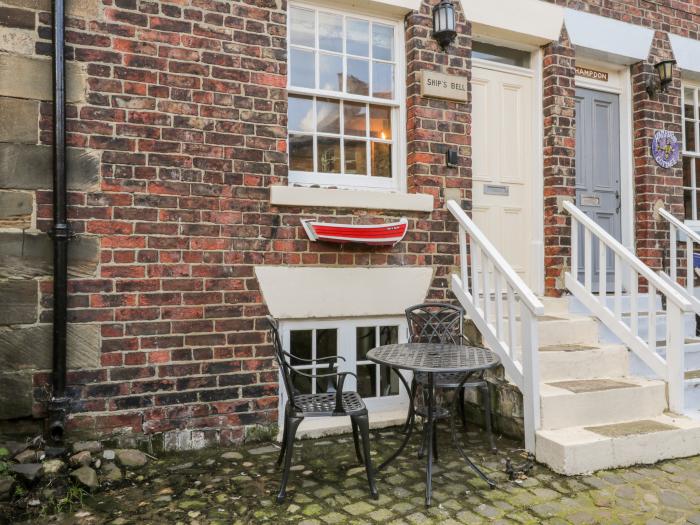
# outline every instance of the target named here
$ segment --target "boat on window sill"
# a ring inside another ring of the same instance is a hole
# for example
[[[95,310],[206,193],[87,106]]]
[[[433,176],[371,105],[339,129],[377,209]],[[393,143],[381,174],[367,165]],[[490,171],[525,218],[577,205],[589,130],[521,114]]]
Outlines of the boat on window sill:
[[[356,243],[379,246],[392,246],[402,240],[407,231],[408,221],[403,217],[400,221],[391,223],[364,225],[341,224],[321,222],[309,219],[301,219],[302,224],[310,240],[338,243]]]

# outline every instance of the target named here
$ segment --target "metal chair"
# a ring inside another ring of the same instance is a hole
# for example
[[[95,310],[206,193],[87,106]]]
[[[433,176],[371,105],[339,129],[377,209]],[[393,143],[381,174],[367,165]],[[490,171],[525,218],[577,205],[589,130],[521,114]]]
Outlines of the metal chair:
[[[313,359],[298,358],[283,350],[279,333],[277,320],[267,315],[267,319],[277,362],[280,369],[287,398],[284,417],[283,438],[280,452],[277,462],[278,467],[283,463],[283,472],[277,502],[281,503],[286,498],[286,488],[292,461],[294,440],[297,429],[305,417],[329,417],[350,416],[356,455],[358,461],[365,466],[371,496],[376,499],[378,496],[370,454],[368,412],[360,395],[356,392],[342,390],[347,375],[357,377],[355,373],[333,371],[339,360],[345,361],[342,357],[329,357]],[[311,380],[320,379],[329,380],[328,393],[302,394],[294,386],[294,379],[297,375]],[[323,373],[310,374],[294,369],[289,362],[292,358],[307,364],[328,363],[328,372]],[[362,440],[362,449],[359,441],[358,432]]]
[[[432,343],[471,344],[463,333],[464,310],[460,307],[445,303],[425,303],[409,307],[405,310],[409,331],[409,342]],[[491,449],[496,451],[492,430],[490,389],[482,373],[478,376],[467,380],[459,392],[454,394],[460,396],[459,408],[462,424],[466,429],[466,417],[464,404],[464,393],[467,388],[481,388],[485,417],[485,424]],[[465,377],[464,373],[439,373],[435,379],[435,388],[445,390],[457,390]],[[405,428],[414,423],[416,414],[414,404],[418,384],[424,387],[429,381],[426,373],[418,373],[414,375],[411,387],[411,400],[409,412],[405,424]],[[433,442],[434,453],[437,457],[437,445]],[[426,444],[421,449],[421,455]],[[434,429],[433,436],[437,435]],[[455,413],[449,416],[454,417]]]

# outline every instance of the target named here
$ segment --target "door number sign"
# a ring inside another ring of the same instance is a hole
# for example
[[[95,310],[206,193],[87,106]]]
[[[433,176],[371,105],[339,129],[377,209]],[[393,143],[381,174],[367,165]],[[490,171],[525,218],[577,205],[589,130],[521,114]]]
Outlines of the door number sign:
[[[666,130],[658,130],[654,135],[652,142],[652,155],[659,166],[666,168],[670,168],[674,166],[678,163],[680,156],[680,144],[674,133]]]

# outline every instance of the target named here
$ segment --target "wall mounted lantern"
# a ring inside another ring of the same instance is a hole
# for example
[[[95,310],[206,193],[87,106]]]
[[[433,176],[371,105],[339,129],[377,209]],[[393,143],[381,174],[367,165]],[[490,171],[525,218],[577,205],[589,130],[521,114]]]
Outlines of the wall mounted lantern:
[[[433,36],[443,50],[453,42],[457,34],[456,30],[455,11],[454,4],[449,0],[441,0],[440,3],[433,7],[432,16],[433,14]]]
[[[668,85],[672,80],[673,76],[673,67],[677,62],[674,60],[663,60],[654,65],[655,70],[658,75],[658,81],[655,79],[653,73],[647,82],[646,90],[650,98],[653,98],[659,92],[665,92]]]

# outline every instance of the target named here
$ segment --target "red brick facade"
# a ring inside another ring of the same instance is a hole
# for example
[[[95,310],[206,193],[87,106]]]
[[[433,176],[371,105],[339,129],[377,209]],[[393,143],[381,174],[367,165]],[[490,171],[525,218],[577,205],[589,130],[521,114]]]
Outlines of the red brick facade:
[[[70,222],[77,235],[99,239],[99,263],[95,277],[70,279],[70,323],[100,325],[99,367],[69,372],[70,395],[74,399],[69,429],[100,435],[121,431],[154,434],[175,429],[209,429],[216,440],[241,440],[245,426],[277,421],[277,374],[263,324],[267,309],[253,272],[256,265],[390,266],[430,266],[436,269],[427,299],[450,300],[449,276],[459,264],[456,224],[444,207],[447,189],[471,209],[471,104],[420,97],[418,74],[425,69],[471,77],[471,27],[459,10],[458,39],[444,53],[431,36],[431,0],[405,17],[407,186],[410,192],[432,194],[436,208],[431,213],[271,206],[269,186],[287,184],[286,4],[285,0],[104,0],[96,17],[70,16],[66,35],[69,59],[85,67],[88,88],[83,102],[68,105],[69,145],[99,152],[99,187],[70,193]],[[640,256],[656,268],[661,266],[666,232],[653,216],[654,203],[661,198],[674,213],[682,213],[681,169],[660,169],[650,157],[650,136],[662,127],[680,134],[680,77],[655,101],[649,101],[643,86],[655,60],[672,55],[665,31],[700,39],[700,7],[680,0],[671,8],[642,0],[616,2],[560,0],[551,2],[653,28],[657,31],[649,61],[632,66],[634,130],[636,238]],[[558,209],[560,197],[572,197],[575,177],[574,53],[565,29],[560,40],[544,47],[543,78],[545,281],[547,295],[560,294],[564,269],[568,266],[569,237],[566,217]],[[409,221],[409,235],[395,247],[371,249],[309,242],[299,218],[327,218],[346,223],[392,222],[405,214]],[[36,193],[36,226],[45,233],[51,226],[51,192],[40,188]],[[50,14],[39,10],[35,53],[50,54]],[[34,374],[35,416],[43,415],[49,375],[45,372]],[[51,281],[40,280],[39,324],[51,321]],[[51,104],[41,103],[40,143],[51,144]],[[459,167],[445,166],[445,148],[459,149]]]

